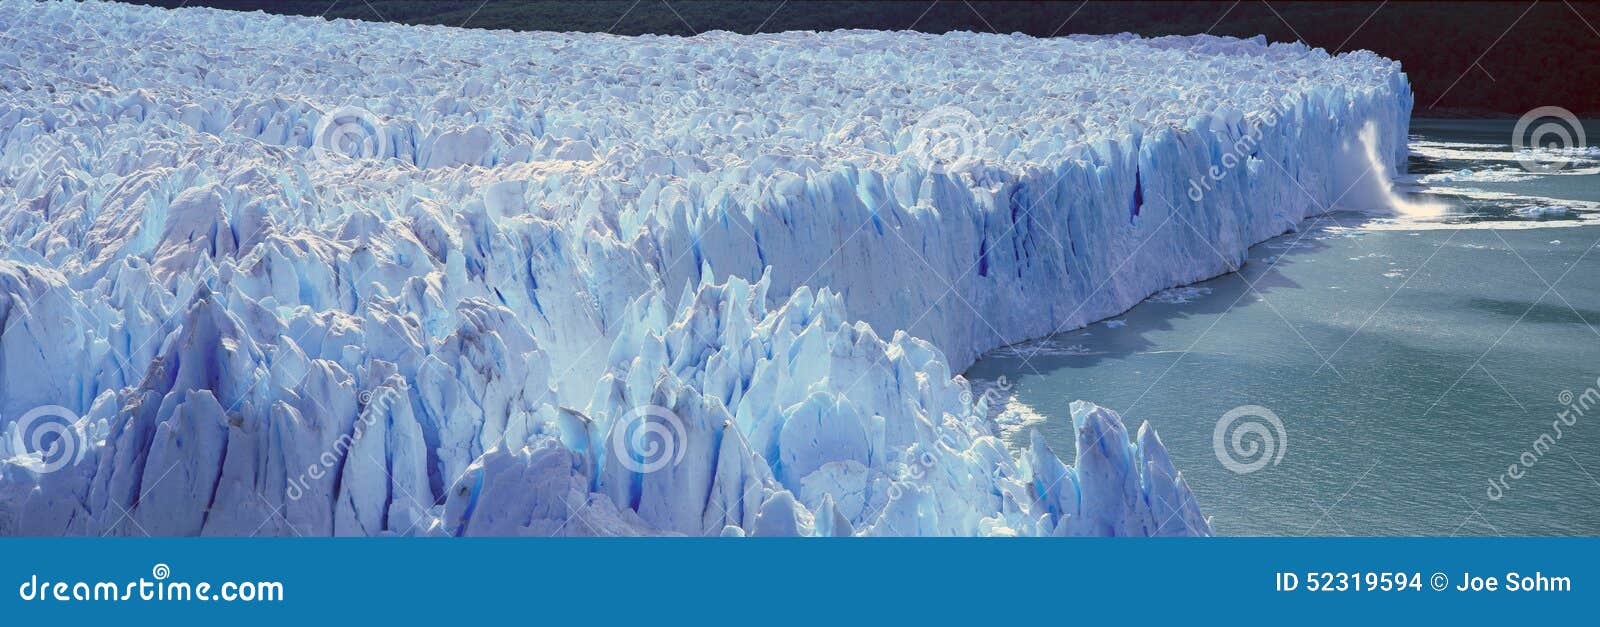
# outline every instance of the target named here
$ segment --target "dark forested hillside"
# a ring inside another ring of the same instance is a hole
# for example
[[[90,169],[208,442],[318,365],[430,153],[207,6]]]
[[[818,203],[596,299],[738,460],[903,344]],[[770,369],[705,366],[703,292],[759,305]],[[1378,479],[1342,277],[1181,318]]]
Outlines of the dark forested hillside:
[[[864,28],[943,32],[954,30],[1021,32],[1037,36],[1131,32],[1147,35],[1210,33],[1237,36],[1265,35],[1275,42],[1300,40],[1332,51],[1368,49],[1401,61],[1414,83],[1417,116],[1518,115],[1537,106],[1556,105],[1593,116],[1600,113],[1600,2],[1080,2],[849,1],[773,0],[743,2],[635,0],[569,1],[465,0],[455,1],[377,0],[143,0],[145,4],[203,6],[356,19],[517,30],[606,31],[628,35],[648,33],[687,35],[714,29],[738,32]]]

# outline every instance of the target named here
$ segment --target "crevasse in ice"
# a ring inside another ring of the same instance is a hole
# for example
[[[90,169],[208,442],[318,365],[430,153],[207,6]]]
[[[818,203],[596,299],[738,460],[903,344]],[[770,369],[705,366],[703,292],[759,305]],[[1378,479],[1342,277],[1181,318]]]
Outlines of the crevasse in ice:
[[[1397,64],[1374,55],[1214,37],[1034,37],[853,31],[671,37],[495,32],[186,9],[0,0],[0,484],[0,533],[164,535],[634,535],[1207,535],[1200,508],[1149,426],[1130,434],[1117,414],[1085,402],[1071,407],[1078,447],[1068,465],[1038,439],[1018,454],[1002,445],[983,399],[957,373],[984,351],[1113,316],[1153,293],[1234,269],[1249,246],[1339,204],[1369,176],[1351,143],[1371,123],[1380,153],[1402,164],[1412,95]]]

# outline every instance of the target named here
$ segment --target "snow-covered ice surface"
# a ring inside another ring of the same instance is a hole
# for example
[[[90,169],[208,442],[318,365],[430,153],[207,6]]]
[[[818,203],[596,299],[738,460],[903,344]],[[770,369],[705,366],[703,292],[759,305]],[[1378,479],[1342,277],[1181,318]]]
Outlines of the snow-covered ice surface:
[[[1039,440],[1017,457],[1003,447],[987,399],[956,374],[984,351],[1111,317],[1154,293],[1237,268],[1248,247],[1355,196],[1367,175],[1356,134],[1375,126],[1378,153],[1402,164],[1412,95],[1397,64],[1374,55],[1214,37],[1067,37],[851,32],[665,37],[493,32],[181,9],[0,0],[0,439],[0,533],[166,535],[490,534],[955,535],[1209,534],[1209,525],[1155,434],[1087,402],[1073,405],[1078,449],[1069,466]]]

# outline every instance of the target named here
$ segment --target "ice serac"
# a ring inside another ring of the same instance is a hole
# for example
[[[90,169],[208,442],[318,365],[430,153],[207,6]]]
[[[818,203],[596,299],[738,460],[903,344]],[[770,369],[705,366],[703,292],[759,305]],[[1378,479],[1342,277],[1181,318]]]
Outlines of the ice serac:
[[[0,533],[283,535],[1187,535],[1212,531],[1188,487],[1148,425],[1131,435],[1118,415],[1086,403],[1072,406],[1078,449],[1068,464],[1041,442],[1011,452],[960,371],[984,351],[1113,316],[1155,292],[1235,269],[1248,246],[1366,194],[1350,191],[1402,164],[1412,95],[1398,64],[1364,51],[1333,55],[1301,45],[1212,37],[1034,37],[854,31],[672,37],[497,32],[111,4],[1,1],[0,64],[0,470]],[[54,436],[33,437],[53,412]]]

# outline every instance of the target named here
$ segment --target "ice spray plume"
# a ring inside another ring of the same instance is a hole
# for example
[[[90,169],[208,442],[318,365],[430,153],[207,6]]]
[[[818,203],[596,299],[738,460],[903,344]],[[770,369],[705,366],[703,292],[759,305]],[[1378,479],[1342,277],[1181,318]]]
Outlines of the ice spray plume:
[[[1362,128],[1358,136],[1364,159],[1362,166],[1365,170],[1360,180],[1351,184],[1368,188],[1365,196],[1355,196],[1367,200],[1355,207],[1364,211],[1383,211],[1415,218],[1436,216],[1445,212],[1450,207],[1444,203],[1421,202],[1408,199],[1396,192],[1391,174],[1396,171],[1380,156],[1377,124],[1369,120]],[[1356,195],[1353,189],[1351,195]]]

